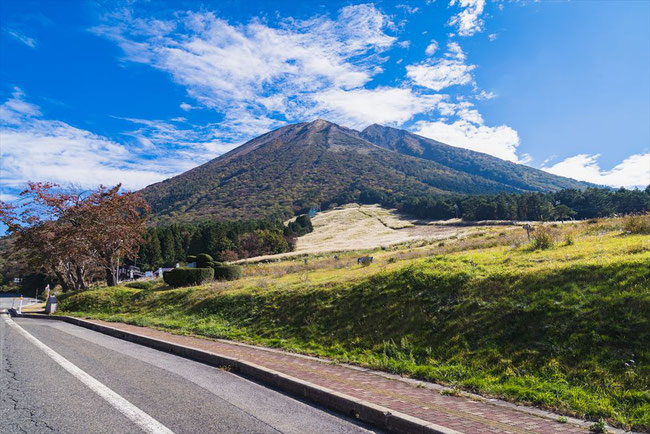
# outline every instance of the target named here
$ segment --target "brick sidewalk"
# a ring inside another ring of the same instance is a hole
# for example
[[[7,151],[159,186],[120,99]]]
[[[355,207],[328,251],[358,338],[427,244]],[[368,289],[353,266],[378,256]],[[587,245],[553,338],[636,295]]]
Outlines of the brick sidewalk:
[[[279,351],[262,349],[251,346],[177,335],[153,329],[120,323],[91,320],[93,322],[137,334],[215,353],[223,356],[247,361],[326,388],[454,430],[464,433],[587,433],[586,428],[568,423],[564,423],[505,407],[495,405],[464,397],[447,396],[428,388],[417,387],[413,384],[389,378],[367,371],[299,356]]]

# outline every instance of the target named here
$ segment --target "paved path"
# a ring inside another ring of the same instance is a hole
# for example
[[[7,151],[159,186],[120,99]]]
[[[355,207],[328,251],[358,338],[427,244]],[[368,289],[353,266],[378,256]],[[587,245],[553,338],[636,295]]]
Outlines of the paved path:
[[[17,308],[19,303],[19,296],[16,294],[0,294],[0,311],[14,307]],[[23,300],[23,308],[33,304],[37,303],[37,299],[26,297]]]
[[[474,434],[489,433],[586,433],[587,429],[568,423],[560,423],[555,420],[525,413],[512,408],[498,406],[463,397],[448,396],[427,388],[422,388],[406,382],[384,377],[368,371],[294,355],[288,353],[233,343],[177,335],[157,330],[119,323],[111,323],[95,320],[94,322],[138,334],[216,353],[227,357],[241,359],[333,390],[461,432]]]
[[[372,429],[340,416],[315,407],[221,369],[215,368],[59,321],[21,318],[11,319],[0,313],[0,434],[23,433],[139,433],[143,432],[172,433],[368,433]],[[55,353],[48,353],[43,345]]]

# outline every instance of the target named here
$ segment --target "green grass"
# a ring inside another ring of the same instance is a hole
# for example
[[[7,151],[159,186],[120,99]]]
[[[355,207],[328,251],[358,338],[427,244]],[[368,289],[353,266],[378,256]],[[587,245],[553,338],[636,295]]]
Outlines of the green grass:
[[[178,333],[245,341],[328,358],[425,379],[488,395],[531,404],[596,421],[602,417],[614,424],[635,429],[650,429],[650,236],[625,234],[612,224],[573,227],[574,243],[538,250],[512,245],[512,238],[487,232],[483,239],[503,239],[505,245],[471,244],[463,251],[401,259],[402,251],[378,252],[379,263],[365,269],[324,261],[322,269],[296,270],[292,261],[261,267],[239,282],[173,290],[124,288],[100,289],[60,297],[62,313],[156,327]]]

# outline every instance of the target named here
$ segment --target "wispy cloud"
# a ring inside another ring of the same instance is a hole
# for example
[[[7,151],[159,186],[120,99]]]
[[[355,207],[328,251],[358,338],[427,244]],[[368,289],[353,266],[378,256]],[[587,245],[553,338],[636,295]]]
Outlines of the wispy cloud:
[[[127,60],[147,64],[170,73],[176,82],[185,86],[189,96],[202,106],[223,111],[227,118],[246,112],[255,115],[272,115],[294,120],[323,110],[313,96],[325,91],[347,91],[362,87],[381,71],[382,53],[396,42],[396,38],[386,32],[392,25],[390,19],[372,5],[356,5],[342,8],[335,19],[319,16],[306,20],[283,19],[276,27],[272,27],[255,18],[245,25],[233,25],[209,12],[194,12],[178,13],[179,20],[167,21],[135,17],[128,11],[106,17],[106,23],[93,29],[95,33],[115,41],[123,50]],[[187,103],[182,108],[191,108]]]
[[[142,140],[132,143],[121,143],[58,120],[45,119],[36,105],[26,102],[24,95],[19,89],[15,89],[11,97],[0,106],[0,173],[0,186],[4,194],[11,196],[27,182],[33,180],[72,184],[90,188],[102,184],[110,185],[120,182],[128,188],[137,189],[188,169],[204,161],[196,161],[197,152],[184,153],[181,146],[177,149],[161,148],[156,145],[166,139],[173,140],[177,138],[170,129],[150,136],[149,140],[143,130]],[[163,130],[162,126],[149,126],[153,129]]]
[[[418,7],[414,7],[407,4],[399,4],[395,6],[397,7],[396,8],[404,10],[406,13],[410,14],[414,14],[420,11]]]
[[[34,38],[28,36],[16,30],[6,29],[6,33],[13,37],[15,39],[31,48],[36,48],[37,44],[37,40]]]
[[[610,170],[602,170],[598,162],[600,154],[591,155],[587,154],[581,154],[570,157],[549,167],[543,167],[542,169],[550,173],[569,177],[602,185],[607,185],[617,187],[629,187],[627,188],[639,187],[644,188],[650,184],[650,153],[631,155]]]

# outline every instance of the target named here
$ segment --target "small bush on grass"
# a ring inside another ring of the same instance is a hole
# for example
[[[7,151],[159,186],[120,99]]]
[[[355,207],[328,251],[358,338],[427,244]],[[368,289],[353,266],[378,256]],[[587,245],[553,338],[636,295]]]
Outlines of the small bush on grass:
[[[565,234],[565,245],[569,246],[574,244],[575,242],[575,236],[573,231],[570,231]]]
[[[623,220],[623,230],[628,233],[633,234],[650,234],[650,214],[645,215],[632,215],[626,216]]]
[[[555,234],[552,228],[545,226],[541,226],[536,228],[532,235],[531,246],[532,250],[541,250],[550,248],[554,246],[555,242]]]
[[[214,278],[217,280],[235,280],[239,279],[242,275],[242,267],[237,265],[218,265],[214,267]]]
[[[214,270],[211,268],[189,268],[181,267],[165,272],[163,275],[164,282],[173,287],[177,287],[194,285],[198,285],[213,279],[214,275]]]
[[[125,284],[125,286],[130,288],[147,290],[152,288],[153,287],[153,283],[149,281],[136,281]]]

